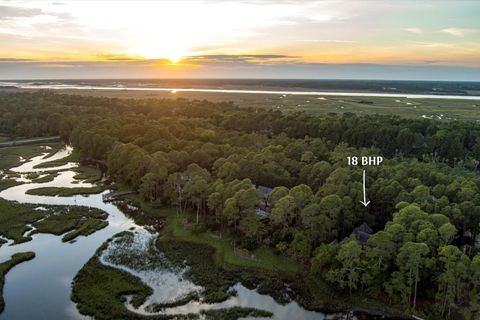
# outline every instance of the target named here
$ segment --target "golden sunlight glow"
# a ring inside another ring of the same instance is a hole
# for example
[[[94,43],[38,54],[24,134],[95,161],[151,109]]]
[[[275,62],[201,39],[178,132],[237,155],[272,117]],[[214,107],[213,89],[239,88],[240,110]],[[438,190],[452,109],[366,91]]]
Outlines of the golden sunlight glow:
[[[150,44],[140,45],[133,47],[128,50],[129,54],[147,59],[168,59],[171,63],[175,64],[179,62],[183,57],[190,55],[189,51],[181,48],[175,45],[175,43],[169,42],[168,46],[166,45],[160,45]]]
[[[394,5],[388,1],[375,3],[347,0],[323,1],[312,0],[296,1],[173,0],[151,1],[108,1],[24,0],[20,1],[0,0],[0,77],[22,77],[17,70],[37,70],[38,77],[72,77],[74,73],[84,77],[143,77],[289,77],[320,76],[327,64],[333,66],[344,64],[371,64],[374,70],[379,65],[403,65],[433,68],[448,67],[480,67],[480,25],[476,16],[467,12],[478,12],[479,4],[467,1],[443,2],[428,0],[431,4],[417,7],[414,0],[405,0],[413,5]],[[427,15],[452,18],[416,21],[407,17]],[[370,17],[383,16],[392,17],[374,21]]]

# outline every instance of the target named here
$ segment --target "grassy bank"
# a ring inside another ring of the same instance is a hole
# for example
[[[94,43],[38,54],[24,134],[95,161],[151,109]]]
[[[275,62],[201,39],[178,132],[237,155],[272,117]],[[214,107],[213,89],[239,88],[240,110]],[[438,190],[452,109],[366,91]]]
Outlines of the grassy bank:
[[[3,312],[5,305],[3,297],[3,289],[5,281],[5,276],[9,270],[13,268],[15,266],[21,263],[32,259],[35,257],[35,253],[31,252],[26,252],[22,253],[17,253],[13,255],[12,255],[11,259],[2,263],[0,263],[0,314]]]
[[[125,295],[132,295],[132,304],[141,305],[152,292],[150,288],[144,284],[137,278],[126,272],[113,268],[105,266],[99,262],[95,254],[84,266],[75,277],[72,289],[72,301],[76,302],[78,310],[85,315],[93,316],[99,320],[122,319],[143,319],[144,317],[135,315],[127,310],[123,304]]]
[[[1,179],[0,182],[0,191],[7,189],[11,187],[16,186],[22,184],[22,182],[19,182],[13,179]]]
[[[72,188],[58,187],[46,187],[31,189],[26,191],[26,194],[32,195],[47,196],[56,196],[67,197],[76,195],[80,195],[95,194],[100,193],[106,189],[102,186],[95,186],[90,188],[76,187]]]

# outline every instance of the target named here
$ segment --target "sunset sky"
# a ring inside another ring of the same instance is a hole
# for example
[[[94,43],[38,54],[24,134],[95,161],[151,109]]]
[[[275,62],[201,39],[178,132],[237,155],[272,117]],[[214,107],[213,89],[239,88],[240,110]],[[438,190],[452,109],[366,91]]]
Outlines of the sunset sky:
[[[0,79],[85,78],[309,78],[417,79],[454,80],[480,80],[480,1],[360,1],[356,0],[322,1],[130,1],[0,1]]]

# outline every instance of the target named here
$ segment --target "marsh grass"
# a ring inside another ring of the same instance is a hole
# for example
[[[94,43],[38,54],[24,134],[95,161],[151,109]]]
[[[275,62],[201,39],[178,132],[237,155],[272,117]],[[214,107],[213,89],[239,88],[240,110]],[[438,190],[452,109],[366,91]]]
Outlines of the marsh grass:
[[[45,183],[53,181],[58,175],[60,173],[56,172],[48,172],[50,173],[46,173],[44,176],[40,176],[31,180],[32,183]]]
[[[0,235],[12,240],[16,243],[26,242],[31,240],[31,235],[35,233],[49,233],[59,235],[71,231],[64,236],[64,241],[69,241],[81,235],[87,236],[98,230],[103,228],[108,225],[106,213],[98,209],[76,206],[42,206],[44,210],[36,210],[38,205],[22,204],[5,200],[0,198]],[[32,233],[25,235],[26,232],[30,230],[29,224],[33,225],[35,229]]]
[[[102,177],[101,171],[94,167],[88,166],[81,166],[73,170],[78,173],[73,177],[73,178],[77,180],[82,180],[83,182],[90,183],[94,183],[100,181]]]
[[[143,303],[152,292],[148,286],[142,283],[139,279],[124,271],[103,265],[98,260],[98,256],[94,255],[84,266],[75,277],[73,281],[72,292],[72,301],[76,302],[78,310],[85,315],[93,316],[97,319],[101,320],[120,319],[143,319],[144,317],[131,313],[125,308],[124,301],[124,296],[128,295],[132,295],[132,304],[139,306]]]
[[[100,193],[105,190],[105,186],[95,186],[90,188],[78,187],[69,188],[65,187],[44,187],[26,190],[26,194],[32,195],[47,196],[54,196],[67,197],[77,195],[81,195],[96,194]]]
[[[5,178],[7,179],[0,179],[0,191],[7,189],[11,187],[12,187],[23,184],[22,182],[19,182],[13,179]]]
[[[321,115],[331,113],[341,114],[345,113],[368,114],[396,115],[408,118],[420,118],[424,115],[436,117],[442,115],[443,121],[460,120],[479,120],[480,103],[474,100],[438,99],[427,98],[423,99],[411,99],[395,97],[359,97],[354,95],[348,96],[279,95],[271,95],[244,93],[233,94],[229,93],[186,92],[178,91],[174,94],[170,92],[99,90],[92,91],[88,90],[74,90],[64,89],[62,93],[130,99],[155,98],[179,98],[205,100],[216,102],[232,101],[239,107],[279,110],[287,113],[296,112],[305,112],[312,115]],[[281,90],[289,90],[283,86]]]
[[[63,145],[62,143],[42,143],[38,144],[27,145],[8,147],[0,148],[0,169],[9,169],[21,165],[20,156],[27,160],[33,157],[38,156],[42,154],[47,152],[43,146],[48,146],[52,148],[47,155],[52,155],[58,151]]]
[[[106,221],[107,215],[106,213],[98,209],[92,208],[71,206],[73,207],[63,207],[62,210],[58,210],[53,214],[48,215],[46,218],[32,224],[37,229],[32,233],[49,233],[59,235],[66,233],[61,240],[67,242],[72,240],[79,236],[87,236],[107,226],[108,222]]]

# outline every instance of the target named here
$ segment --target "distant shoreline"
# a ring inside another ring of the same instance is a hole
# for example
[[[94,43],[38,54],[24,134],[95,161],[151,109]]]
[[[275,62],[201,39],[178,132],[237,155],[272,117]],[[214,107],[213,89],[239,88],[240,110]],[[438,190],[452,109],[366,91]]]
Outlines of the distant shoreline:
[[[162,91],[175,93],[176,92],[194,92],[217,93],[265,94],[270,95],[295,95],[318,96],[339,96],[362,97],[380,97],[401,98],[424,99],[448,99],[471,100],[480,100],[480,96],[472,95],[427,94],[411,93],[398,93],[366,92],[349,92],[327,91],[307,91],[275,90],[229,89],[205,88],[158,87],[137,87],[120,85],[114,86],[91,85],[75,84],[62,84],[61,81],[55,81],[56,84],[43,84],[36,82],[23,84],[22,82],[6,82],[0,82],[0,89],[3,85],[6,89],[39,89],[60,90],[71,89],[78,90],[106,90],[129,91]]]

